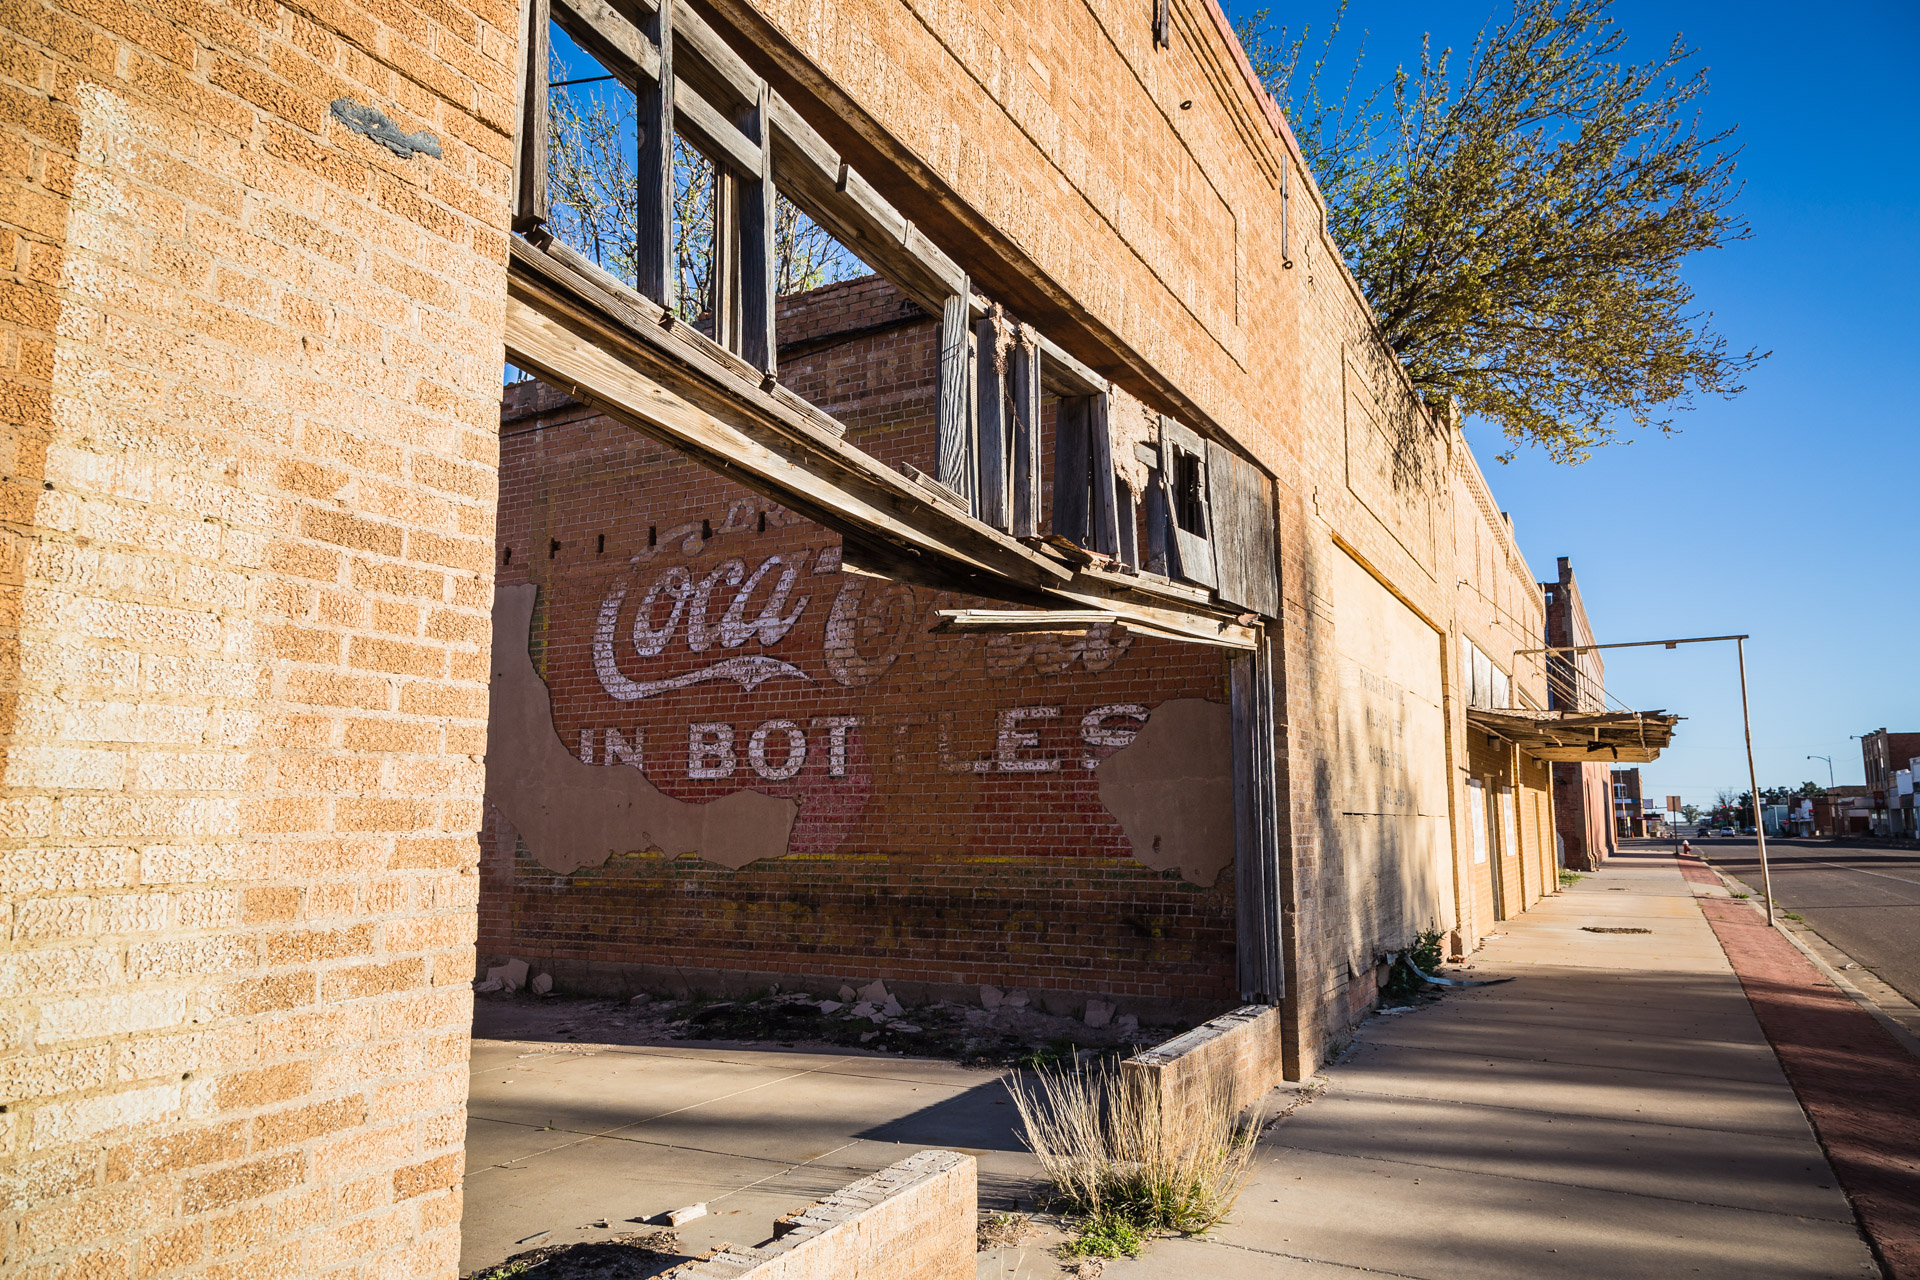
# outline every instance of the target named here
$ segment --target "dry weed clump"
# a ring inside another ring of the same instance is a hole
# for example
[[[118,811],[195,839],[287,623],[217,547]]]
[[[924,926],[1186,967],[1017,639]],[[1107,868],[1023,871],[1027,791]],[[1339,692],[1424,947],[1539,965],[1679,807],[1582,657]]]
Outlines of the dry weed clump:
[[[1203,1097],[1200,1105],[1174,1123],[1163,1123],[1159,1094],[1133,1081],[1109,1058],[1082,1070],[1039,1069],[1030,1083],[1017,1074],[1007,1079],[1023,1124],[1025,1142],[1037,1156],[1052,1186],[1054,1203],[1079,1219],[1077,1238],[1069,1252],[1110,1257],[1136,1253],[1148,1237],[1160,1233],[1200,1234],[1224,1220],[1247,1179],[1260,1125],[1241,1121],[1242,1099],[1224,1082]]]

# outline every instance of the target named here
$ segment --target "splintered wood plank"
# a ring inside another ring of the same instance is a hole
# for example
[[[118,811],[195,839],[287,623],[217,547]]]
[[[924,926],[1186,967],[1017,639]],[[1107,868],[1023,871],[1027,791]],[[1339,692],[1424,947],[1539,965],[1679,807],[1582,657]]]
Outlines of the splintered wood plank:
[[[963,609],[936,611],[940,621],[929,629],[936,632],[963,630],[1015,633],[1040,631],[1044,632],[1083,631],[1097,625],[1110,625],[1121,620],[1117,612],[1092,610],[1013,610]]]
[[[762,147],[750,139],[724,114],[684,80],[675,80],[673,95],[677,128],[716,165],[730,170],[734,176],[756,180],[762,168]]]
[[[669,87],[673,82],[673,13],[675,0],[660,0],[645,32],[657,52],[656,78],[652,86],[636,86],[636,124],[638,133],[636,286],[639,292],[654,299],[671,314],[677,307],[673,223],[673,167],[674,101]]]
[[[1090,396],[1087,438],[1089,446],[1089,475],[1092,497],[1090,550],[1115,558],[1120,554],[1119,520],[1108,396]]]
[[[789,504],[841,524],[851,523],[871,535],[946,557],[979,571],[990,566],[852,487],[838,483],[806,463],[806,450],[773,448],[645,376],[596,343],[577,334],[516,298],[508,299],[506,345],[516,363],[568,388],[611,416],[686,451],[698,460],[770,487]]]
[[[712,193],[710,205],[714,219],[711,241],[711,260],[708,275],[709,296],[705,302],[711,318],[713,339],[731,353],[739,353],[739,276],[740,272],[739,179],[724,166],[716,165],[712,174]],[[683,120],[676,106],[676,119]]]
[[[1170,516],[1165,491],[1163,470],[1157,467],[1149,471],[1145,502],[1144,522],[1146,529],[1146,559],[1143,567],[1153,573],[1164,575],[1169,573],[1168,549]]]
[[[975,337],[977,350],[976,385],[976,414],[979,463],[976,472],[976,512],[985,523],[1004,530],[1009,527],[1007,480],[1007,428],[1004,385],[998,370],[999,329],[992,317],[983,317],[975,322]]]
[[[944,302],[942,318],[936,436],[937,448],[936,479],[972,502],[975,492],[972,475],[974,452],[970,401],[972,391],[969,289],[964,287]]]
[[[1208,441],[1209,510],[1212,518],[1217,592],[1222,601],[1271,617],[1278,616],[1279,595],[1275,558],[1274,520],[1270,484],[1260,469],[1217,444]]]
[[[1009,363],[1009,390],[1013,411],[1012,446],[1012,492],[1011,531],[1015,537],[1034,537],[1039,533],[1040,522],[1042,470],[1041,447],[1042,426],[1040,398],[1043,371],[1041,351],[1032,328],[1022,328],[1024,340],[1014,346]]]
[[[550,35],[551,12],[549,0],[527,0],[521,99],[516,156],[513,229],[524,234],[544,226],[549,216],[547,181],[549,164],[548,149]]]
[[[1080,546],[1087,546],[1089,531],[1089,424],[1091,397],[1075,396],[1058,401],[1055,440],[1055,460],[1052,493],[1052,532]]]
[[[1206,441],[1208,479],[1207,504],[1212,536],[1216,588],[1222,599],[1237,604],[1243,603],[1247,590],[1244,579],[1245,557],[1236,457],[1217,442]]]
[[[771,379],[776,373],[775,299],[776,289],[776,190],[772,172],[772,148],[767,144],[770,134],[769,90],[763,84],[751,124],[760,144],[761,171],[757,180],[741,184],[739,221],[741,241],[740,283],[741,355]]]
[[[603,0],[552,0],[554,22],[580,47],[629,88],[638,91],[643,80],[659,81],[659,60],[655,44],[642,30]]]
[[[1066,352],[1043,334],[1038,336],[1039,343],[1046,356],[1046,387],[1054,391],[1057,396],[1104,395],[1110,388],[1109,382]]]

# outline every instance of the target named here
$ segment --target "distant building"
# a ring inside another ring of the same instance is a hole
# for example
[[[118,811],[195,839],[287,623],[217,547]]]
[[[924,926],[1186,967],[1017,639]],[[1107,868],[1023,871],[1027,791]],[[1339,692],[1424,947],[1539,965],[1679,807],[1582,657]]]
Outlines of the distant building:
[[[1814,834],[1835,837],[1853,834],[1863,834],[1869,831],[1872,811],[1872,791],[1864,786],[1847,785],[1829,788],[1825,796],[1812,801]]]
[[[1920,732],[1890,732],[1883,727],[1861,736],[1861,744],[1867,791],[1872,802],[1869,830],[1876,835],[1913,836],[1916,832],[1913,787],[1914,758],[1920,757]]]
[[[1595,870],[1617,848],[1606,762],[1555,762],[1552,767],[1555,827],[1563,865],[1577,870]],[[1557,710],[1598,712],[1606,709],[1603,688],[1604,664],[1598,652],[1549,654],[1548,671],[1549,707]],[[1558,581],[1540,583],[1546,603],[1547,646],[1571,649],[1596,643],[1568,557],[1558,558]]]
[[[1640,769],[1636,767],[1610,769],[1615,831],[1617,836],[1623,838],[1644,838],[1647,833]]]

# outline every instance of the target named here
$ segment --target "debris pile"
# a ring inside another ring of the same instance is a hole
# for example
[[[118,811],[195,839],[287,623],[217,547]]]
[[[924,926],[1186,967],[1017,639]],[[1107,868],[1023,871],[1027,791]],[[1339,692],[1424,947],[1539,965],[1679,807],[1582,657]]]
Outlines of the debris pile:
[[[590,1280],[642,1280],[660,1276],[692,1259],[679,1251],[678,1239],[672,1231],[656,1231],[620,1234],[601,1240],[542,1246],[517,1254],[499,1264],[470,1273],[464,1280]]]
[[[907,1008],[882,980],[841,987],[830,996],[773,990],[753,998],[667,997],[645,992],[623,1001],[551,995],[551,979],[540,973],[528,981],[529,966],[518,960],[487,969],[487,979],[477,984],[476,1035],[513,1039],[559,1039],[593,1043],[658,1043],[678,1040],[751,1044],[838,1046],[892,1054],[948,1058],[983,1066],[1038,1065],[1135,1047],[1187,1029],[1184,1023],[1143,1032],[1137,1015],[1120,1015],[1112,1001],[1088,1000],[1075,1016],[1047,1012],[1025,992],[981,987],[979,1005],[943,1000]]]

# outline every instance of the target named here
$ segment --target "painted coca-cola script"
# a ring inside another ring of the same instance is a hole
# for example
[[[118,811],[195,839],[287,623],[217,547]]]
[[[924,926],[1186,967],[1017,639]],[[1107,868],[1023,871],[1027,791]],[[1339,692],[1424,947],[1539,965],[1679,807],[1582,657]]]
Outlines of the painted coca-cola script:
[[[641,660],[658,659],[676,646],[695,656],[753,645],[769,649],[785,639],[807,611],[815,594],[795,591],[801,575],[811,566],[811,575],[840,574],[838,548],[802,549],[767,556],[749,573],[746,559],[730,558],[701,574],[680,563],[661,569],[640,594],[628,633],[633,654]],[[910,586],[846,576],[841,577],[825,626],[824,655],[828,677],[843,687],[864,687],[891,668],[908,639],[921,606]],[[633,679],[622,670],[616,647],[633,582],[623,579],[602,599],[592,646],[595,674],[606,694],[619,701],[635,701],[713,680],[732,680],[749,693],[768,680],[787,677],[817,684],[815,677],[793,663],[761,653],[721,657],[691,671],[654,679]],[[715,618],[716,606],[729,592],[732,597]],[[764,600],[754,609],[755,596],[764,592]],[[636,565],[652,556],[635,556]]]
[[[634,649],[643,658],[658,657],[673,639],[684,617],[686,649],[696,654],[708,652],[717,644],[724,649],[739,649],[751,640],[767,647],[777,643],[794,627],[812,598],[803,593],[783,617],[796,580],[811,552],[803,549],[796,558],[771,554],[749,576],[744,559],[728,558],[696,581],[686,565],[670,565],[650,584],[641,599],[630,630]],[[610,697],[631,702],[708,681],[730,678],[749,693],[770,678],[789,676],[813,683],[813,678],[793,664],[761,654],[726,657],[696,670],[656,680],[633,680],[620,671],[613,644],[630,584],[620,582],[602,602],[593,643],[595,674]],[[755,592],[776,569],[780,574],[764,604],[750,621],[745,614]],[[734,589],[733,598],[715,624],[709,619],[716,588]],[[661,604],[667,605],[666,619],[655,621]]]

